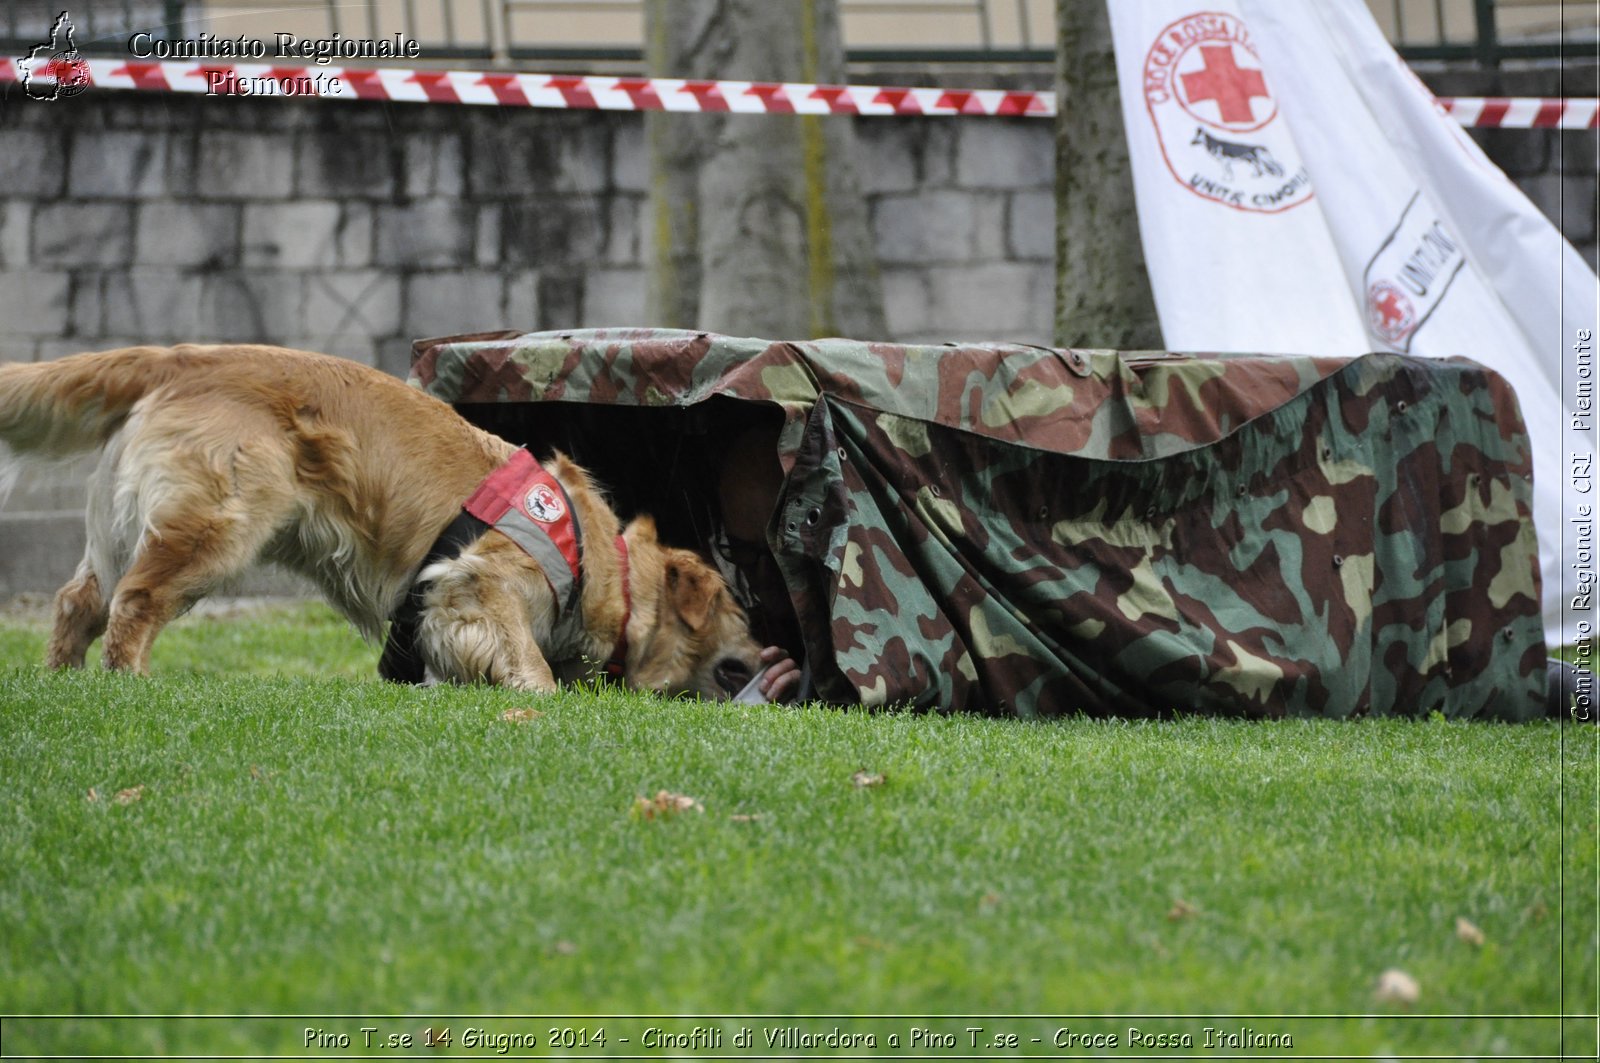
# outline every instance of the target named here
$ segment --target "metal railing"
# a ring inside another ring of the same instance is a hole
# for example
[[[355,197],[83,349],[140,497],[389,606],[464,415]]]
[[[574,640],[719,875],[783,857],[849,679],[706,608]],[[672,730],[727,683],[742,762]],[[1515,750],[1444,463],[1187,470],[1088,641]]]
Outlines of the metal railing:
[[[397,33],[419,42],[424,58],[503,62],[533,59],[641,61],[643,0],[274,0],[9,0],[0,9],[0,49],[13,54],[38,42],[63,7],[72,12],[79,50],[93,54],[126,54],[129,36],[141,30],[165,38],[216,37],[267,41],[282,31],[302,37],[391,38]],[[845,40],[852,60],[1050,61],[1053,56],[1056,0],[840,0]],[[1408,59],[1473,61],[1489,67],[1508,59],[1552,58],[1595,43],[1595,14],[1592,5],[1552,0],[1367,0],[1384,31]]]
[[[1405,57],[1415,60],[1472,60],[1488,68],[1510,59],[1555,58],[1572,51],[1572,47],[1595,44],[1596,16],[1594,6],[1553,0],[1367,0],[1381,26]]]

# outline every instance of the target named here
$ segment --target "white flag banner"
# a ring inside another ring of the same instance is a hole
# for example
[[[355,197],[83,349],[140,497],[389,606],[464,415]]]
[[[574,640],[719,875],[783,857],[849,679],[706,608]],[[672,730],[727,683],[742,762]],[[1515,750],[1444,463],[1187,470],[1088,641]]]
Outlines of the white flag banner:
[[[1386,41],[1363,0],[1108,0],[1143,243],[1167,348],[1350,356],[1377,350],[1433,357],[1465,355],[1501,373],[1517,393],[1535,453],[1534,522],[1539,535],[1547,639],[1555,646],[1592,634],[1593,607],[1571,608],[1593,570],[1593,343],[1600,307],[1600,284],[1581,256],[1444,112]]]

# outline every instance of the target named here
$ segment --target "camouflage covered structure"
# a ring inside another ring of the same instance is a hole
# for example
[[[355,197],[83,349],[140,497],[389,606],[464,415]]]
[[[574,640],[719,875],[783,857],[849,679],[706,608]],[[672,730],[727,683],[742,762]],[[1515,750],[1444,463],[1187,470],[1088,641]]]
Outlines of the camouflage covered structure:
[[[1119,353],[1003,345],[904,346],[839,340],[775,342],[678,331],[615,329],[533,334],[495,333],[418,342],[411,382],[478,419],[500,409],[494,428],[541,421],[559,407],[494,404],[584,404],[591,432],[622,408],[772,410],[784,485],[766,529],[821,696],[831,702],[1017,715],[1207,713],[1241,716],[1402,714],[1523,719],[1542,716],[1545,679],[1536,539],[1530,521],[1530,451],[1515,396],[1501,377],[1468,360],[1428,361],[1381,353],[1353,359]],[[630,442],[635,452],[669,445],[659,437]]]

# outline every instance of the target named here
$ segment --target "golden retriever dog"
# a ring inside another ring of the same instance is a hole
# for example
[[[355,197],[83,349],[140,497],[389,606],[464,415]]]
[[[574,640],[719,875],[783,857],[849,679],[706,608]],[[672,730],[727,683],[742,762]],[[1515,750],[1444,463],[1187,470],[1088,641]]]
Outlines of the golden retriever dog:
[[[730,695],[782,654],[759,649],[720,575],[697,554],[658,543],[653,521],[641,516],[624,528],[587,473],[559,453],[544,467],[509,443],[470,425],[447,405],[365,365],[313,353],[251,344],[165,348],[134,347],[34,364],[0,364],[0,440],[15,456],[57,456],[100,449],[87,501],[87,551],[74,576],[57,594],[48,664],[80,668],[91,643],[103,634],[106,667],[145,674],[154,638],[169,621],[257,561],[275,563],[307,576],[366,637],[376,640],[394,619],[381,670],[389,679],[484,681],[537,692],[598,672],[597,661],[634,688],[671,694]],[[566,553],[529,553],[527,536],[493,518],[462,517],[464,504],[520,463],[544,478],[530,490],[504,481],[500,506],[527,527],[567,528]]]

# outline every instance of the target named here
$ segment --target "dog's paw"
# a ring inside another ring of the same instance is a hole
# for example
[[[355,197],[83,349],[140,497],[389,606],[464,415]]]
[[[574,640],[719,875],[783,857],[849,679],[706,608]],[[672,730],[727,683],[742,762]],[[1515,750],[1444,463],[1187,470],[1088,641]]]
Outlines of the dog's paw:
[[[553,694],[557,692],[558,685],[553,678],[547,675],[543,676],[531,674],[510,675],[500,679],[500,685],[513,689],[530,693],[541,694]]]

